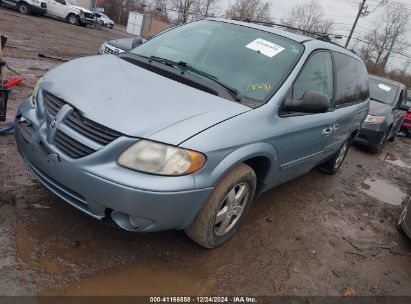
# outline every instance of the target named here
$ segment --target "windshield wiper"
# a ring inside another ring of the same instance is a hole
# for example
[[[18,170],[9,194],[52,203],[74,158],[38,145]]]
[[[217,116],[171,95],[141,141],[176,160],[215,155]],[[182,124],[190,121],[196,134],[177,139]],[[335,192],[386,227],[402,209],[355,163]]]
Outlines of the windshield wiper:
[[[193,67],[187,63],[179,61],[178,66],[181,67],[185,68],[181,71],[184,72],[188,71],[190,72],[204,77],[216,83],[220,86],[224,88],[236,101],[241,101],[241,96],[238,90],[220,81],[219,80],[216,76],[209,74],[203,71],[197,69]]]
[[[179,61],[179,62],[167,59],[162,57],[151,55],[150,57],[142,56],[150,60],[165,64],[165,65],[177,68],[184,74],[187,71],[201,76],[216,83],[220,86],[224,88],[236,101],[241,101],[241,96],[238,90],[218,80],[216,76],[209,74],[203,71],[197,69],[193,67],[189,64],[183,61]]]

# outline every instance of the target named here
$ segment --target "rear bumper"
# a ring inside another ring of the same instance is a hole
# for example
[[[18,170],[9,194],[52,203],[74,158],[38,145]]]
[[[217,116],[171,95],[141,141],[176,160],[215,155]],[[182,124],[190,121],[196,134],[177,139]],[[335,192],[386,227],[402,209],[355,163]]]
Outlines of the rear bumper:
[[[15,134],[18,149],[28,167],[35,177],[51,191],[73,206],[96,219],[111,218],[122,228],[127,230],[146,232],[174,229],[184,229],[190,225],[211,192],[213,188],[195,189],[193,176],[171,177],[154,176],[137,172],[118,166],[115,160],[118,154],[116,146],[123,150],[125,146],[130,146],[130,141],[126,138],[120,138],[111,144],[88,156],[74,160],[66,159],[56,151],[53,145],[49,145],[42,135],[42,128],[36,130],[34,126],[26,122],[18,123]],[[137,227],[131,225],[129,219],[130,215],[138,223]],[[109,160],[114,157],[114,161]]]

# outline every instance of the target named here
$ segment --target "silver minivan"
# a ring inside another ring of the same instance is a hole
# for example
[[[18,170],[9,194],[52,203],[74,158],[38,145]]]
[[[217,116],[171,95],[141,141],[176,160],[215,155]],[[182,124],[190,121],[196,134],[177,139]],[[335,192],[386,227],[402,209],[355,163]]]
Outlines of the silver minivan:
[[[350,143],[356,136],[367,113],[369,98],[368,76],[363,61],[351,52],[331,43],[282,31],[272,27],[230,20],[208,19],[177,27],[161,34],[130,51],[117,56],[113,54],[76,59],[51,70],[38,82],[31,97],[21,104],[16,117],[18,124],[16,135],[18,149],[31,172],[49,189],[68,203],[97,219],[109,219],[126,230],[144,232],[183,228],[190,238],[202,246],[212,248],[221,245],[233,235],[245,217],[254,199],[263,192],[303,174],[318,166],[329,175],[335,173],[342,164]]]

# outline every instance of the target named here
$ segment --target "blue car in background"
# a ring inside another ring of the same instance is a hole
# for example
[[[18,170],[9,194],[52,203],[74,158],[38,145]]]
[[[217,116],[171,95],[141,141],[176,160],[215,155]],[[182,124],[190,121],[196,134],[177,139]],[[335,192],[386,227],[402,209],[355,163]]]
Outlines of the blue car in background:
[[[401,128],[404,119],[404,115],[409,108],[407,104],[407,89],[404,84],[388,79],[372,75],[369,76],[370,84],[370,106],[368,114],[358,136],[356,137],[355,141],[360,144],[365,146],[373,153],[377,153],[381,148],[386,140],[394,141]]]
[[[18,125],[15,135],[18,148],[29,169],[46,187],[70,204],[97,219],[109,219],[128,231],[144,232],[183,228],[188,236],[203,247],[212,248],[225,243],[235,232],[245,217],[254,199],[263,192],[303,174],[318,166],[329,175],[337,172],[344,160],[350,143],[357,135],[367,114],[369,99],[368,73],[361,59],[351,52],[331,43],[282,31],[272,27],[230,20],[208,19],[177,27],[161,34],[132,50],[118,55],[95,56],[73,60],[51,70],[37,83],[32,95],[19,108],[16,118]]]

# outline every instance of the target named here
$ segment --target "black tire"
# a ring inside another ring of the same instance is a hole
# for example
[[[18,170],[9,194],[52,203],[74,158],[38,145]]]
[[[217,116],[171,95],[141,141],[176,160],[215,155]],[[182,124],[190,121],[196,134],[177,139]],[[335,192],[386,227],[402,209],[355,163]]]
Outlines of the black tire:
[[[234,234],[239,226],[243,221],[252,204],[256,188],[256,175],[252,168],[245,164],[240,164],[223,178],[215,188],[197,215],[194,221],[189,227],[185,229],[186,234],[194,241],[203,247],[208,248],[215,248],[227,242]],[[238,205],[229,203],[231,197],[238,201]],[[220,222],[218,222],[217,216],[220,212]],[[224,221],[228,223],[223,227]],[[236,216],[234,213],[241,212]],[[234,211],[236,205],[238,209]],[[242,197],[241,193],[244,193]]]
[[[400,128],[397,128],[397,129],[394,133],[392,137],[388,139],[388,141],[393,142],[394,142],[398,134]]]
[[[23,14],[28,15],[30,14],[30,10],[27,4],[23,2],[24,3],[20,3],[18,6],[18,11]]]
[[[404,207],[403,205],[402,211],[400,215],[399,219],[396,225],[397,230],[403,233],[404,233],[404,231],[402,227],[403,222],[405,221],[405,217],[407,212],[408,206],[408,202],[405,202]]]
[[[79,18],[74,14],[70,14],[67,16],[67,20],[70,24],[74,25],[78,25],[79,23]]]
[[[328,160],[322,164],[319,167],[321,171],[327,174],[332,175],[336,173],[339,169],[343,163],[347,154],[351,140],[347,139],[336,153]]]
[[[386,131],[383,135],[380,140],[376,146],[369,147],[369,151],[374,154],[378,153],[381,148],[383,145],[388,135],[389,131]]]

